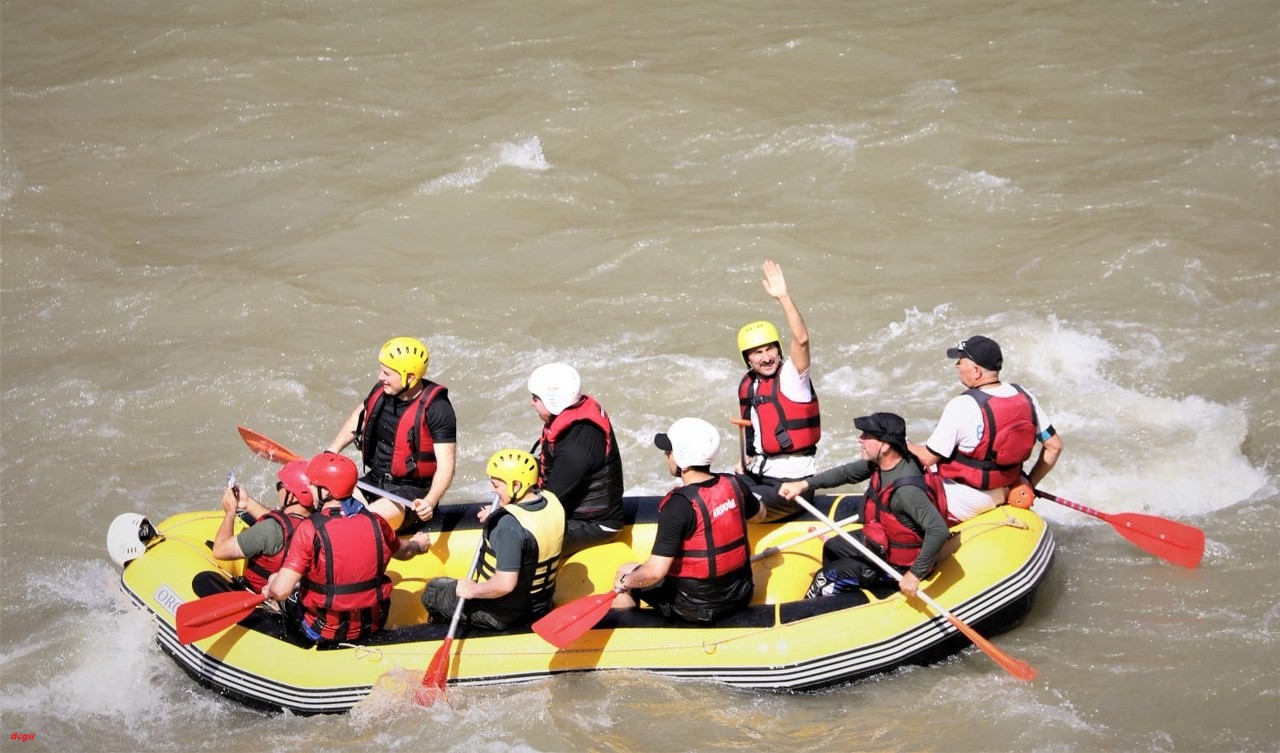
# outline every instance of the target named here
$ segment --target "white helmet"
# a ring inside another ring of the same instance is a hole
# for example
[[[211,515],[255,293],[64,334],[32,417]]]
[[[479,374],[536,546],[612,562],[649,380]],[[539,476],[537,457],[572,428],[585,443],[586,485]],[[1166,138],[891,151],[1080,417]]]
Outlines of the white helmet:
[[[537,396],[552,415],[557,415],[577,402],[581,395],[581,381],[579,373],[571,366],[561,363],[549,363],[534,369],[528,381],[528,389],[533,395]]]
[[[107,546],[110,557],[119,566],[123,568],[126,564],[145,553],[146,543],[157,536],[157,532],[151,524],[143,515],[135,513],[125,513],[116,517],[110,525],[107,536]]]
[[[671,452],[677,466],[683,469],[694,467],[709,466],[713,463],[720,446],[720,435],[714,426],[703,419],[684,417],[674,422],[665,434],[656,434],[654,442],[655,446],[665,451]]]

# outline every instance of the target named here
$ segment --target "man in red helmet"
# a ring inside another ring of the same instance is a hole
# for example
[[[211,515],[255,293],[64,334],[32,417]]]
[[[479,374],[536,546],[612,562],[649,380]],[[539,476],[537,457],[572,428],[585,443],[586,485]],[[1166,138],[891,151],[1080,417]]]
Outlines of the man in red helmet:
[[[313,511],[314,500],[306,474],[307,461],[295,460],[280,467],[276,486],[280,503],[278,509],[269,509],[238,487],[228,487],[224,493],[221,502],[225,516],[216,534],[212,550],[214,556],[223,560],[245,559],[242,583],[255,592],[261,591],[270,576],[279,570],[289,543],[296,529]],[[234,535],[234,520],[242,511],[255,522],[238,535]]]
[[[391,558],[409,559],[427,551],[431,540],[423,531],[404,541],[398,539],[385,519],[362,506],[349,507],[345,514],[343,502],[351,498],[358,474],[353,460],[328,450],[310,459],[306,471],[315,500],[322,505],[317,513],[299,524],[286,552],[282,568],[270,578],[263,592],[268,598],[284,602],[284,611],[291,622],[305,637],[321,646],[366,639],[383,627],[390,608],[392,584],[385,572]]]

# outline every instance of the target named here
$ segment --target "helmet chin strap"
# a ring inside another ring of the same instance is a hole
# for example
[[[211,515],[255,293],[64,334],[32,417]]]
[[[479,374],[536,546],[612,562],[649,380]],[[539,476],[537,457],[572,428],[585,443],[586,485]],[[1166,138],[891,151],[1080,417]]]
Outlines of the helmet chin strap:
[[[403,386],[404,382],[404,378],[402,376],[402,389],[394,397],[400,400],[405,401],[411,400],[421,392],[424,386],[424,381],[420,378],[415,380],[413,386]]]

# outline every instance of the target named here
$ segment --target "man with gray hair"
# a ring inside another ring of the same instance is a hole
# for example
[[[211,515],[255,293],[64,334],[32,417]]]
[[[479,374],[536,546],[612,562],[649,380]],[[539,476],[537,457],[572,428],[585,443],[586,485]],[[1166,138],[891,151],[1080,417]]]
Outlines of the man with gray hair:
[[[1035,486],[1054,468],[1064,444],[1033,396],[1018,385],[1000,381],[1003,357],[1000,345],[988,337],[978,335],[967,338],[947,351],[948,358],[955,359],[957,374],[967,391],[949,400],[938,423],[924,446],[912,445],[910,450],[925,467],[936,465],[946,484],[949,513],[959,520],[966,520],[1006,502],[1029,508],[1035,496],[1025,485]],[[1037,440],[1041,443],[1040,455],[1024,481],[1023,463],[1030,458]]]

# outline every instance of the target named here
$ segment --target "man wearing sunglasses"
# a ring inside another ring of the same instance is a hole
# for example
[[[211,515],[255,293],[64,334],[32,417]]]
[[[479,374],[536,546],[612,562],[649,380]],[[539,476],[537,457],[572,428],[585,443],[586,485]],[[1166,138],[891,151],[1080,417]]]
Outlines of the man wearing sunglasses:
[[[954,360],[958,378],[967,391],[949,400],[936,427],[924,446],[910,445],[910,449],[925,467],[936,464],[946,483],[948,512],[958,520],[966,520],[1007,501],[1028,508],[1034,496],[1025,485],[1035,486],[1053,469],[1063,448],[1063,442],[1033,396],[1018,385],[1001,381],[1000,373],[1004,361],[999,344],[987,337],[979,335],[967,338],[946,352]],[[1036,441],[1042,446],[1033,468],[1024,474],[1024,462],[1032,456]]]

